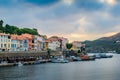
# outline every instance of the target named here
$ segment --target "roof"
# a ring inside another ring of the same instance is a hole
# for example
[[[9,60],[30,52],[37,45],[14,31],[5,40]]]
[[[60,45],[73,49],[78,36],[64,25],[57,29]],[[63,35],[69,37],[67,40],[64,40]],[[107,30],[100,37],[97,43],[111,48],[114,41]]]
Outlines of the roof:
[[[13,34],[11,35],[11,39],[16,40],[23,40],[27,39],[25,36]]]
[[[33,39],[34,36],[30,34],[25,33],[27,34],[23,34],[20,36],[26,37],[28,39]]]
[[[10,34],[2,33],[0,33],[0,36],[10,36]]]

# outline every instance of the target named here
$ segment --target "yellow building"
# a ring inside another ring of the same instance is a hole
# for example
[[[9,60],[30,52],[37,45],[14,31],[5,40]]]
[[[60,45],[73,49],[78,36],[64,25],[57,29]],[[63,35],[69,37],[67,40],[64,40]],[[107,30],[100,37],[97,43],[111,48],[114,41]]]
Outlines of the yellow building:
[[[73,44],[72,48],[74,50],[80,50],[80,49],[82,45],[83,44],[79,41],[75,41],[71,43]]]
[[[11,50],[11,38],[10,34],[0,33],[0,51],[7,51]]]

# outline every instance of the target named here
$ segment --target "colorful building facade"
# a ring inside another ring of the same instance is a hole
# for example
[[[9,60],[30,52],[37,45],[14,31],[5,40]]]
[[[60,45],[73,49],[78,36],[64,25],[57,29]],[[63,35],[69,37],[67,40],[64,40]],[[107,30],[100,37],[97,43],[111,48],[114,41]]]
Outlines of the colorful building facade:
[[[10,34],[0,33],[0,51],[10,51],[11,49],[11,38]]]

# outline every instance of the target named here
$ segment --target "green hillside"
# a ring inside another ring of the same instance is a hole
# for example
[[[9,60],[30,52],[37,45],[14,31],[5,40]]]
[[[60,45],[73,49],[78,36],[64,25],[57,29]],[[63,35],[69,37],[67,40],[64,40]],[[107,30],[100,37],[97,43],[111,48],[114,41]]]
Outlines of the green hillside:
[[[118,53],[120,53],[120,33],[117,34],[109,37],[105,37],[92,41],[86,41],[82,42],[86,44],[87,52],[102,52],[115,51]]]

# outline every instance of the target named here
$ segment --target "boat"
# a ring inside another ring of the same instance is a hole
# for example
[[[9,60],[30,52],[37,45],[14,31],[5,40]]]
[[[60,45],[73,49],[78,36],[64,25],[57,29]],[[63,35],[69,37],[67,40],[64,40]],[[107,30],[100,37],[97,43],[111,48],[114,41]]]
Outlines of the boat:
[[[80,57],[70,56],[70,59],[73,61],[81,61],[81,58]]]
[[[95,54],[95,58],[97,59],[101,59],[101,56],[99,54]]]
[[[68,63],[70,61],[67,60],[62,56],[58,57],[54,57],[51,61],[53,63]]]
[[[15,66],[15,64],[13,63],[9,63],[6,61],[4,61],[0,63],[0,67],[6,67]]]
[[[95,60],[95,57],[86,55],[82,55],[81,57],[80,55],[81,60],[84,61]]]
[[[112,58],[114,56],[111,54],[107,54],[107,58]]]
[[[22,62],[18,62],[17,65],[18,66],[23,66],[23,63]]]
[[[103,53],[99,54],[101,58],[112,58],[114,56],[111,54],[110,54]]]
[[[41,63],[40,60],[38,60],[33,63],[35,64],[40,64]]]

